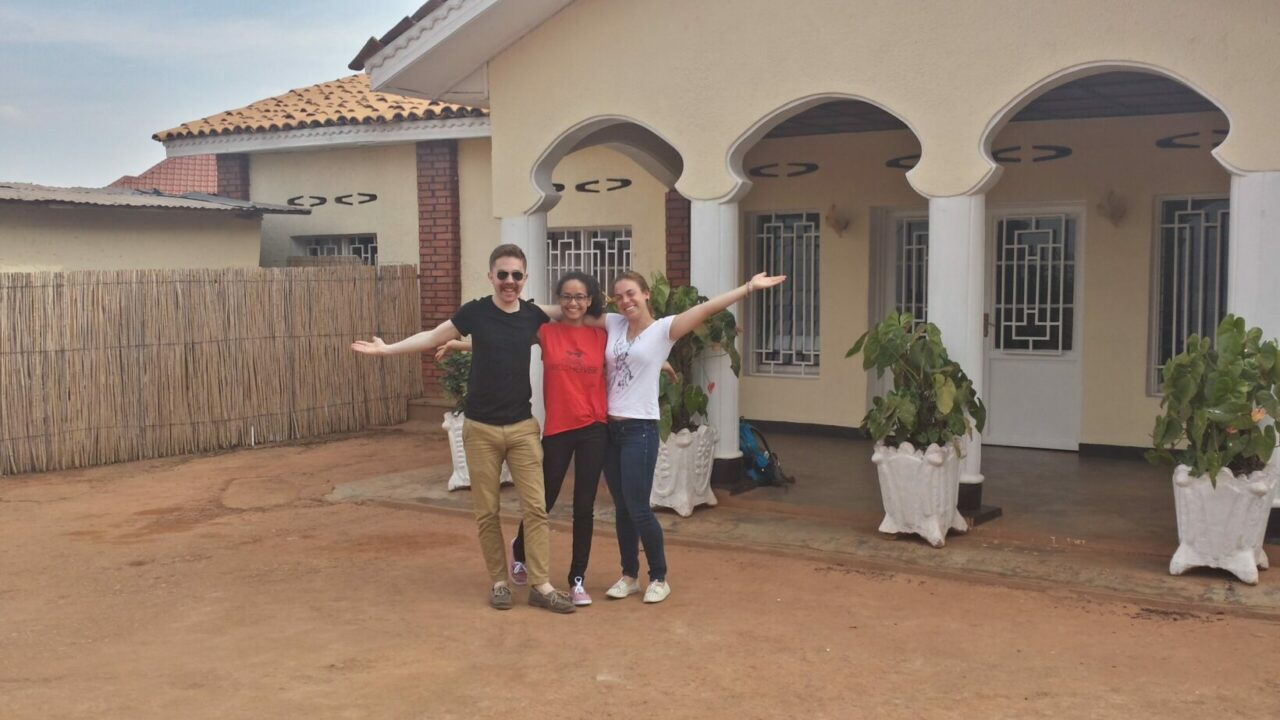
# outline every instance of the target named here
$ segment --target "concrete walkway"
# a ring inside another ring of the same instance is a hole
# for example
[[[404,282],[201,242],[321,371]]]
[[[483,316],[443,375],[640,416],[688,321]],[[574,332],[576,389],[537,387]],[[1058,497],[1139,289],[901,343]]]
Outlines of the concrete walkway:
[[[670,542],[741,547],[756,551],[813,554],[851,565],[1114,597],[1172,611],[1224,612],[1280,619],[1280,570],[1262,574],[1258,586],[1250,587],[1219,571],[1195,571],[1179,578],[1167,574],[1168,560],[1178,544],[1168,472],[1141,462],[1084,457],[1072,453],[986,448],[984,502],[1001,506],[1005,516],[960,535],[951,535],[944,549],[934,549],[916,538],[884,536],[876,531],[882,515],[874,468],[870,462],[870,442],[773,434],[768,437],[788,473],[798,478],[790,488],[760,488],[733,497],[721,492],[718,507],[701,507],[688,519],[667,511],[658,513]],[[339,483],[328,499],[470,512],[469,491],[446,491],[450,467],[437,465]],[[597,505],[598,532],[593,561],[611,568],[616,561],[611,540],[614,510],[602,482]],[[551,512],[559,531],[567,531],[571,508],[562,504]],[[503,492],[504,512],[519,512],[514,490]],[[1273,561],[1280,561],[1280,546],[1269,545]],[[572,497],[569,478],[561,497]]]

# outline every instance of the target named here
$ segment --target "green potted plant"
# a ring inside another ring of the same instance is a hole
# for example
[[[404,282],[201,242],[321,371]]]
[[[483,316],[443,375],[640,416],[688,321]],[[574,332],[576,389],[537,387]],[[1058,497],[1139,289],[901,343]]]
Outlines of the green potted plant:
[[[965,532],[968,525],[957,509],[963,440],[975,428],[980,432],[985,424],[986,412],[969,379],[958,364],[949,359],[938,328],[930,323],[917,324],[910,313],[894,313],[862,335],[846,354],[846,358],[862,353],[864,369],[892,375],[893,389],[875,399],[861,426],[875,442],[872,460],[876,467],[886,514],[878,530],[887,533],[916,533],[935,547],[943,547],[948,529]]]
[[[694,381],[695,362],[713,353],[727,353],[735,376],[740,372],[740,356],[736,345],[737,325],[732,313],[727,310],[718,313],[675,343],[667,359],[674,370],[674,379],[665,372],[660,378],[659,409],[660,445],[651,497],[651,505],[673,508],[681,516],[689,516],[695,506],[702,504],[715,505],[717,501],[710,485],[716,439],[716,429],[706,423],[709,394],[715,391],[714,386],[705,387]],[[655,319],[678,314],[707,299],[693,286],[672,287],[664,274],[655,273],[650,284],[650,303]]]
[[[1174,465],[1173,485],[1180,544],[1170,563],[1170,574],[1179,575],[1192,567],[1204,566],[1227,570],[1249,585],[1257,583],[1258,569],[1269,566],[1262,544],[1280,473],[1271,461],[1278,440],[1274,420],[1280,407],[1275,389],[1280,381],[1280,354],[1275,341],[1263,341],[1261,328],[1247,329],[1244,319],[1228,314],[1217,327],[1215,343],[1206,337],[1190,335],[1183,352],[1169,360],[1162,369],[1162,414],[1157,417],[1152,435],[1154,449],[1146,455],[1152,463]]]
[[[451,353],[435,363],[444,372],[440,378],[441,388],[447,398],[454,403],[453,408],[444,413],[442,426],[447,432],[453,467],[453,471],[448,482],[448,491],[470,487],[469,471],[467,465],[463,438],[464,414],[471,362],[471,353],[463,351]],[[501,476],[501,483],[512,483],[509,470],[504,463]]]

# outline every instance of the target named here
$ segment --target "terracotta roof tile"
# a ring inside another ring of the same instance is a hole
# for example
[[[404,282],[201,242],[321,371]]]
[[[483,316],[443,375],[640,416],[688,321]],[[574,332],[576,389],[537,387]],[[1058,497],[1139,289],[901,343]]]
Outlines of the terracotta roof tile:
[[[366,61],[424,18],[444,4],[445,0],[428,0],[415,11],[411,16],[402,18],[398,23],[380,37],[376,38],[370,37],[354,59],[348,65],[349,69],[358,71],[363,70]]]
[[[217,164],[215,155],[208,154],[167,158],[153,166],[142,174],[135,176],[126,175],[111,183],[108,187],[162,192],[168,194],[182,194],[191,192],[212,194],[217,192]]]
[[[162,142],[181,138],[253,133],[352,124],[376,124],[406,121],[487,116],[486,110],[453,104],[375,92],[370,89],[368,75],[357,74],[327,82],[292,90],[284,94],[255,102],[245,107],[220,113],[156,133],[152,138]]]

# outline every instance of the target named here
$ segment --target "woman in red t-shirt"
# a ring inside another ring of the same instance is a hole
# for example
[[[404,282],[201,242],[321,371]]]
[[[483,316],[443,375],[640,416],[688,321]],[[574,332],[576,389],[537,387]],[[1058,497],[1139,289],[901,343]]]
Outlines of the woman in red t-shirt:
[[[590,553],[594,521],[593,512],[608,439],[605,358],[606,333],[603,329],[584,325],[584,317],[601,317],[604,307],[598,280],[583,272],[568,272],[560,278],[555,292],[563,315],[559,322],[542,324],[538,331],[537,342],[541,345],[544,374],[545,424],[543,430],[543,469],[547,511],[554,506],[571,461],[575,466],[572,557],[568,574],[571,601],[580,607],[592,603],[583,583]],[[523,527],[522,523],[512,546],[511,576],[514,584],[523,585],[528,580],[524,565]],[[438,360],[453,350],[470,350],[470,343],[454,340],[442,347],[437,354]]]

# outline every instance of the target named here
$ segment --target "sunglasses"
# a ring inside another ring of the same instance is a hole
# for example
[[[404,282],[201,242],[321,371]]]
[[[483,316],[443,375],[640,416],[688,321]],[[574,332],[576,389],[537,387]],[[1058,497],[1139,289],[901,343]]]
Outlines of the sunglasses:
[[[495,274],[499,281],[505,281],[510,277],[513,281],[518,282],[522,281],[526,276],[524,272],[516,271],[509,272],[505,270],[498,270]]]

